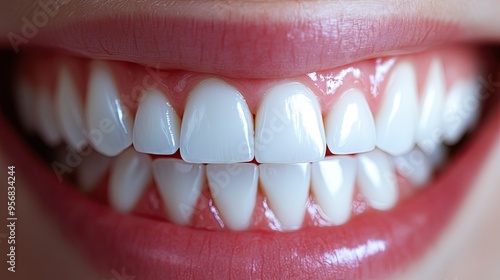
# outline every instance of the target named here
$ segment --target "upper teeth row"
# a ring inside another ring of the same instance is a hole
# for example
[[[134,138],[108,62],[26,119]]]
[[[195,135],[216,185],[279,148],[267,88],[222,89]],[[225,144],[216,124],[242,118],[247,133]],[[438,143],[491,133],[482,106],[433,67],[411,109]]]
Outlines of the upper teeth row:
[[[291,82],[275,85],[265,95],[256,114],[254,131],[254,119],[242,95],[236,88],[221,80],[212,78],[201,81],[190,93],[181,119],[165,96],[157,90],[148,91],[139,106],[133,123],[126,107],[120,101],[118,88],[108,67],[104,62],[95,61],[91,67],[85,111],[71,75],[67,69],[61,67],[54,103],[49,92],[41,90],[35,97],[38,101],[34,113],[30,106],[32,91],[27,83],[20,83],[18,102],[21,119],[27,128],[38,129],[43,139],[49,144],[57,144],[61,137],[76,149],[81,148],[88,140],[99,153],[109,156],[116,156],[132,144],[138,152],[169,155],[175,153],[180,147],[180,153],[185,162],[200,163],[230,163],[256,161],[262,163],[294,163],[319,161],[325,157],[326,147],[334,154],[351,154],[371,151],[376,147],[392,155],[401,155],[408,152],[417,144],[426,151],[431,151],[442,141],[451,144],[457,142],[474,121],[478,110],[477,102],[471,107],[471,99],[477,101],[475,84],[469,80],[457,80],[446,95],[444,72],[439,59],[434,59],[429,69],[427,80],[419,101],[415,69],[411,62],[403,61],[397,64],[392,72],[385,90],[380,109],[374,118],[363,93],[355,88],[345,91],[323,120],[320,105],[316,96],[311,89],[299,82]]]

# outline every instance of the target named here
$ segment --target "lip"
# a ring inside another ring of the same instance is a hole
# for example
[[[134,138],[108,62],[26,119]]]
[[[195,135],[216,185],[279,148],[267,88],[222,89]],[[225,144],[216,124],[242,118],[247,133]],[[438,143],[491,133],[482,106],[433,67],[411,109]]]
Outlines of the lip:
[[[490,110],[471,142],[468,142],[424,191],[390,211],[365,213],[343,226],[330,228],[306,229],[290,233],[209,231],[182,227],[142,217],[117,214],[107,207],[78,194],[67,182],[59,182],[51,170],[33,154],[5,120],[0,117],[0,130],[4,132],[1,147],[11,159],[24,159],[15,163],[19,170],[33,170],[29,187],[75,245],[102,270],[122,267],[141,278],[159,279],[167,275],[173,278],[228,278],[236,276],[283,278],[317,275],[321,278],[372,279],[382,278],[404,267],[422,255],[443,230],[466,194],[485,156],[493,144],[499,123],[500,110]],[[84,21],[47,26],[30,42],[29,46],[42,46],[89,57],[131,61],[156,67],[191,70],[235,77],[259,78],[284,77],[330,68],[372,57],[411,52],[460,39],[460,27],[445,21],[417,19],[408,21],[399,19],[369,21],[350,18],[310,22],[299,28],[287,22],[249,25],[216,23],[202,19],[180,24],[179,19],[158,18],[147,14],[143,17],[131,18],[127,16],[88,18]],[[161,27],[172,22],[180,25],[174,32],[170,33]],[[354,39],[363,36],[356,32],[373,35],[360,43]],[[334,47],[317,53],[317,45]],[[122,24],[130,19],[131,34]],[[318,34],[314,39],[301,37],[301,34]],[[206,43],[201,54],[197,50],[201,48],[198,41]],[[257,48],[254,44],[257,39],[265,42]],[[337,36],[328,35],[333,29],[339,32]],[[362,30],[353,30],[348,26],[361,26]],[[173,40],[181,35],[186,38],[182,41]],[[248,41],[247,34],[254,34],[253,40]],[[222,40],[216,35],[229,34]],[[188,30],[204,30],[194,34]],[[134,41],[125,40],[133,34]],[[248,58],[240,54],[253,53]],[[419,34],[412,37],[402,34]],[[417,33],[417,27],[425,30]]]
[[[5,133],[2,139],[2,149],[12,159],[25,159],[16,163],[19,170],[32,170],[34,175],[28,178],[30,191],[35,194],[49,212],[58,222],[62,230],[84,254],[88,256],[100,269],[105,270],[115,267],[125,267],[134,275],[150,279],[157,279],[163,276],[197,278],[209,276],[215,278],[225,278],[244,275],[259,277],[296,277],[316,275],[320,278],[375,279],[382,278],[404,267],[421,256],[445,227],[469,189],[472,181],[477,173],[485,156],[495,142],[500,115],[498,96],[492,96],[489,109],[473,139],[467,141],[426,189],[419,194],[401,203],[392,210],[383,212],[373,211],[357,217],[346,225],[328,228],[308,228],[294,232],[283,233],[254,231],[247,232],[211,231],[178,226],[144,217],[118,214],[106,206],[91,200],[76,192],[69,182],[59,182],[48,166],[32,153],[3,117],[0,121],[0,129]]]
[[[395,17],[384,7],[375,6],[376,14],[352,7],[353,12],[346,15],[333,8],[332,13],[339,16],[328,15],[325,11],[286,8],[291,5],[268,4],[267,9],[279,9],[280,18],[269,16],[273,13],[257,5],[248,13],[233,7],[220,8],[220,12],[179,4],[174,5],[183,6],[179,16],[174,9],[162,8],[145,8],[131,15],[124,7],[108,4],[78,17],[79,12],[63,6],[60,12],[30,40],[27,46],[40,46],[96,59],[108,59],[128,61],[162,69],[179,69],[239,78],[280,78],[329,69],[365,59],[413,52],[430,48],[445,43],[451,43],[464,38],[463,26],[446,20],[429,18],[412,14],[404,18]],[[18,26],[17,34],[22,35],[22,29]]]

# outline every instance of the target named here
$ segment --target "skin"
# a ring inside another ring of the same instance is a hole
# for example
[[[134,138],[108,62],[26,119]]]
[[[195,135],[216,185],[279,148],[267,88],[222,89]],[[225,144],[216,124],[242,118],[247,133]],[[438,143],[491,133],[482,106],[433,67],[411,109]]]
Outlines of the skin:
[[[413,15],[429,15],[438,19],[444,19],[459,22],[465,27],[464,41],[500,43],[500,18],[497,13],[500,9],[500,2],[495,0],[475,1],[470,0],[420,1],[408,1],[404,5],[397,1],[386,0],[382,1],[295,1],[291,2],[277,1],[261,2],[243,5],[238,1],[210,1],[206,3],[175,3],[175,1],[149,1],[138,3],[131,1],[126,5],[111,1],[105,5],[100,1],[85,1],[81,0],[64,6],[58,14],[49,24],[64,22],[69,17],[83,17],[91,14],[95,15],[108,9],[116,9],[116,13],[132,13],[138,9],[154,7],[160,13],[168,14],[173,11],[200,17],[224,17],[230,20],[261,17],[263,12],[271,19],[290,19],[297,12],[304,18],[319,17],[335,17],[345,13],[349,16],[367,17],[380,14]],[[500,209],[498,184],[500,176],[496,169],[500,166],[500,145],[497,145],[491,152],[470,193],[450,225],[425,256],[414,264],[402,275],[395,275],[395,279],[500,279],[500,269],[496,263],[500,257],[500,228],[499,217]],[[21,176],[17,183],[19,207],[18,215],[23,221],[17,230],[19,243],[18,252],[18,274],[7,274],[8,278],[4,278],[5,270],[1,270],[2,279],[25,279],[30,276],[41,278],[60,278],[62,274],[67,279],[111,279],[112,273],[99,277],[88,263],[72,249],[58,230],[53,220],[43,212],[37,202],[27,190]],[[0,12],[0,47],[8,49],[10,45],[5,38],[10,31],[19,30],[22,23],[19,19],[26,15],[30,15],[36,6],[30,1],[2,1]],[[8,166],[13,162],[0,150],[0,167]],[[217,6],[215,12],[205,13],[207,6]],[[497,140],[500,144],[500,134]]]

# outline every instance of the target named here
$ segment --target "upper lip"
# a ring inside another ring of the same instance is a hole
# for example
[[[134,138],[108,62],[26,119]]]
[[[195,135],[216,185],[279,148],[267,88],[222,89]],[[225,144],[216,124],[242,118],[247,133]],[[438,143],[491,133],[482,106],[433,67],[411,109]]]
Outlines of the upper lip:
[[[103,4],[94,12],[75,17],[71,16],[73,11],[70,3],[63,7],[47,26],[39,27],[39,32],[25,45],[47,47],[93,58],[129,61],[163,69],[179,69],[242,78],[283,78],[331,68],[369,58],[414,51],[459,39],[461,28],[456,24],[435,19],[422,18],[417,14],[402,18],[391,15],[386,11],[376,16],[359,13],[335,16],[316,13],[305,8],[285,9],[288,5],[255,6],[251,12],[245,13],[229,5],[222,8],[201,10],[193,6],[172,9],[150,6],[132,14],[121,6]],[[271,8],[280,9],[279,16],[272,16]],[[216,14],[207,18],[206,13]],[[20,26],[18,32],[22,35]]]

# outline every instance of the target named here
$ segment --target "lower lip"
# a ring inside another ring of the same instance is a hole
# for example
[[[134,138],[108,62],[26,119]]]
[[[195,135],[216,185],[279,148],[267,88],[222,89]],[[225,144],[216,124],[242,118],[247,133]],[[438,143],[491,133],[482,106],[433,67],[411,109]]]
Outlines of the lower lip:
[[[472,141],[467,142],[425,190],[389,211],[382,212],[374,211],[358,216],[345,225],[331,228],[309,228],[289,233],[253,231],[247,232],[213,231],[183,227],[142,217],[125,215],[116,213],[106,206],[85,198],[74,190],[68,182],[59,182],[53,172],[32,153],[4,119],[0,117],[0,130],[4,132],[1,146],[10,158],[24,160],[16,162],[18,170],[31,170],[33,175],[28,179],[30,191],[35,194],[49,212],[59,223],[63,231],[85,255],[89,257],[100,270],[107,271],[114,267],[125,267],[130,274],[149,279],[159,279],[167,275],[173,278],[229,278],[233,277],[266,278],[285,278],[317,275],[315,278],[368,279],[383,278],[414,261],[425,252],[446,226],[469,189],[487,153],[495,142],[498,131],[500,116],[497,100],[493,100],[493,110],[488,110]]]

